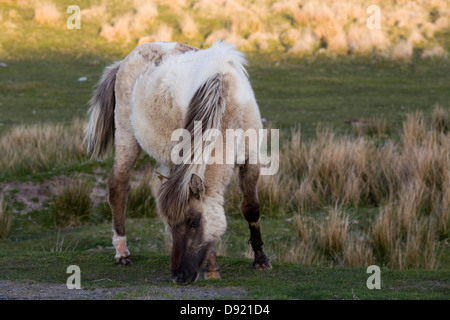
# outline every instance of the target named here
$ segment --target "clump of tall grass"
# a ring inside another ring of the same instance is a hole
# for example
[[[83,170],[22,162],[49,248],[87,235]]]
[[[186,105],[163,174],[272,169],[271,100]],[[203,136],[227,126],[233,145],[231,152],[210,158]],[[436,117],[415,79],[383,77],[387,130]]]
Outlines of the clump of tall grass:
[[[442,108],[441,106],[437,105],[433,110],[432,114],[431,115],[431,124],[433,129],[446,133],[450,128],[450,111],[447,109]]]
[[[75,251],[76,248],[78,244],[78,241],[74,242],[72,241],[64,247],[64,243],[65,239],[63,235],[61,239],[60,238],[60,230],[58,230],[56,241],[54,246],[50,248],[49,252],[64,252]]]
[[[39,3],[36,5],[34,13],[34,20],[40,23],[46,24],[53,25],[57,24],[59,22],[63,23],[64,22],[61,18],[61,13],[58,9],[55,4],[49,1],[41,3]]]
[[[158,15],[158,10],[157,5],[152,2],[139,0],[134,0],[131,12],[125,12],[121,11],[121,15],[113,17],[111,23],[105,22],[101,27],[100,36],[104,38],[109,42],[118,42],[116,41],[128,42],[132,39],[132,35],[140,34],[153,23]],[[170,41],[170,39],[165,38],[163,39],[155,39],[151,41]]]
[[[81,120],[75,120],[70,126],[54,125],[45,124],[41,125],[17,126],[12,129],[0,137],[0,171],[4,176],[12,175],[31,174],[52,169],[52,168],[87,159],[83,142],[83,132],[85,125]]]
[[[371,238],[375,253],[379,258],[391,267],[399,269],[412,268],[418,268],[433,269],[436,267],[437,253],[437,222],[434,217],[421,214],[421,200],[424,191],[423,186],[414,184],[406,187],[397,197],[381,207],[378,215],[373,225],[371,232]]]
[[[0,196],[0,240],[4,240],[8,238],[11,226],[13,216],[11,211],[8,207],[3,197],[4,196]]]
[[[286,170],[291,172],[293,176],[297,178],[297,184],[292,204],[296,208],[302,210],[336,204],[357,207],[362,203],[368,202],[368,188],[367,179],[369,172],[369,157],[374,151],[375,146],[372,142],[363,137],[354,138],[349,136],[338,137],[330,129],[320,128],[317,132],[317,139],[308,144],[303,144],[299,150],[300,154],[294,154],[290,149],[288,144],[284,146],[280,162],[284,167],[295,162],[297,166],[293,166]],[[300,135],[300,132],[293,132],[294,135]]]
[[[420,57],[423,59],[444,59],[448,58],[448,52],[441,46],[435,46],[432,48],[424,50]]]
[[[92,209],[92,205],[91,194],[93,186],[91,182],[81,179],[75,179],[64,182],[57,186],[55,194],[49,199],[49,217],[51,222],[58,228],[66,228],[78,226],[89,222]]]
[[[198,35],[198,27],[196,23],[192,17],[188,13],[181,18],[179,23],[181,30],[182,34],[189,39],[194,38]]]
[[[260,200],[260,207],[261,213],[266,215],[279,217],[285,215],[289,210],[289,203],[292,193],[285,191],[290,189],[290,182],[286,180],[283,184],[281,180],[283,178],[284,174],[280,173],[273,176],[261,176],[259,181],[258,188],[258,196]]]
[[[148,218],[157,216],[156,202],[154,196],[151,191],[150,183],[153,171],[150,167],[142,176],[138,173],[138,181],[133,181],[130,186],[130,190],[128,195],[126,207],[126,216],[133,218]],[[98,209],[102,218],[106,220],[110,220],[112,216],[110,205],[106,202],[101,202]]]
[[[152,177],[152,170],[148,170],[143,177],[140,178],[139,182],[136,186],[132,186],[129,193],[127,203],[127,216],[131,217],[135,217],[145,218],[152,217],[156,216],[156,204],[155,199],[152,194],[150,186],[150,181]]]
[[[372,251],[368,242],[364,235],[352,227],[353,222],[350,216],[341,208],[337,206],[327,208],[326,216],[312,216],[294,215],[294,225],[298,235],[299,241],[296,245],[291,247],[289,257],[291,261],[313,264],[342,265],[354,267],[359,266],[366,266],[372,264],[373,260],[373,256]]]
[[[356,136],[384,137],[389,137],[392,132],[392,128],[385,119],[377,119],[371,120],[363,119],[360,119],[349,122],[352,126],[353,132]]]
[[[280,170],[276,176],[264,178],[260,187],[260,198],[265,215],[280,216],[294,214],[296,227],[300,242],[282,255],[289,260],[295,260],[295,254],[312,254],[314,263],[334,263],[355,266],[374,261],[381,261],[394,268],[423,268],[432,269],[438,266],[438,253],[440,242],[449,238],[450,222],[450,140],[448,134],[448,109],[437,106],[428,120],[421,112],[407,115],[402,124],[399,136],[388,139],[383,125],[369,134],[339,135],[329,128],[318,127],[316,139],[302,143],[300,131],[294,128],[281,145],[280,158]],[[373,221],[357,232],[351,231],[351,223],[344,210],[353,209],[375,208],[379,211]],[[333,207],[325,219],[310,218],[311,213],[322,211],[324,207]]]
[[[125,14],[125,15],[113,18],[112,24],[106,23],[101,28],[100,36],[104,38],[109,42],[118,41],[124,41],[126,42],[130,40],[130,33],[129,26],[133,20],[133,16],[130,14]]]

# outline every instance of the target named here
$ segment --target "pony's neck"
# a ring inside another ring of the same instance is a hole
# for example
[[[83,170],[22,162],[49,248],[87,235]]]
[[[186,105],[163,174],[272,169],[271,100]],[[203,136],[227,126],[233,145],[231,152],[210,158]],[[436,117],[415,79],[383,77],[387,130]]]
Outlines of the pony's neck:
[[[204,183],[206,187],[206,196],[212,198],[216,201],[223,203],[223,196],[232,176],[233,172],[234,165],[218,164],[211,164],[207,165],[204,176]]]

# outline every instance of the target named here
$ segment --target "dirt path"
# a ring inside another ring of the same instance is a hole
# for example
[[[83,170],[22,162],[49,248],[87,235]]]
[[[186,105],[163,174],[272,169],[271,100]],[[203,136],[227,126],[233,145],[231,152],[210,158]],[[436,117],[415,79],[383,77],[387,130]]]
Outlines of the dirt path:
[[[245,294],[245,290],[241,288],[209,288],[189,286],[183,287],[165,287],[149,286],[144,289],[140,287],[114,288],[76,289],[69,290],[65,285],[42,283],[36,283],[4,280],[0,280],[0,300],[93,300],[126,299],[160,300],[209,299],[218,299],[222,298],[231,299],[239,299],[243,298]]]

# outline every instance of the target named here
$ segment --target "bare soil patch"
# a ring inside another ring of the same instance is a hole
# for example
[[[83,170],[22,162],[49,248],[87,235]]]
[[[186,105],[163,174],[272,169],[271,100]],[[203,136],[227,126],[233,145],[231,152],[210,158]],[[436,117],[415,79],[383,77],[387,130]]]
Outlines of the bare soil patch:
[[[73,177],[61,176],[56,176],[51,179],[37,182],[27,181],[9,181],[0,183],[0,194],[7,195],[14,202],[21,205],[12,207],[14,213],[26,214],[35,210],[41,210],[49,200],[51,196],[57,193],[58,186],[70,183],[76,179],[82,179],[86,177],[94,178],[93,186],[91,194],[92,205],[96,207],[99,203],[107,201],[107,177],[109,173],[100,167],[94,170],[93,174],[79,174]],[[149,166],[145,166],[139,170],[133,170],[129,185],[133,188],[137,186],[149,170],[154,170]]]

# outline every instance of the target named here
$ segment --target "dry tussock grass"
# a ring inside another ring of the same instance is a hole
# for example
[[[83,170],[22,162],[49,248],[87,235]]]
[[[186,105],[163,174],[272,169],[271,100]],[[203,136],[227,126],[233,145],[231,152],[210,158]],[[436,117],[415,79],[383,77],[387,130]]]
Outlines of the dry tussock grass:
[[[176,1],[158,0],[151,1],[137,0],[129,1],[119,8],[109,5],[106,0],[91,2],[91,7],[83,7],[81,13],[82,20],[88,22],[83,28],[94,28],[99,30],[98,35],[109,42],[138,44],[151,41],[179,41],[202,47],[206,47],[212,44],[214,40],[223,39],[238,45],[241,50],[251,51],[255,50],[286,53],[293,56],[301,56],[319,53],[334,57],[338,55],[369,55],[404,62],[410,61],[415,51],[423,59],[448,59],[448,47],[440,34],[450,28],[450,2],[442,0],[425,0],[411,1],[379,0],[369,3],[379,6],[381,14],[381,29],[369,29],[366,24],[370,14],[366,11],[369,4],[361,0],[266,0],[256,1],[236,0],[218,1],[196,0],[180,0]],[[65,13],[56,1],[44,0],[34,4],[24,3],[27,8],[34,10],[33,20],[41,24],[65,27]],[[23,14],[14,9],[0,15],[5,32],[10,33],[17,29],[18,17]]]
[[[80,178],[72,181],[66,181],[57,186],[57,191],[51,198],[49,202],[49,217],[56,227],[63,228],[68,228],[77,226],[88,222],[90,218],[90,214],[92,211],[92,203],[91,196],[93,184]]]
[[[117,16],[113,16],[110,22],[103,23],[100,33],[100,36],[104,38],[109,42],[118,42],[116,41],[128,42],[135,39],[135,36],[141,34],[154,23],[158,15],[158,9],[156,4],[152,2],[139,0],[134,0],[132,4],[132,10]],[[168,41],[172,40],[168,37],[151,41]],[[160,33],[155,35],[160,36]]]
[[[150,182],[152,177],[153,171],[152,167],[151,169],[146,170],[143,176],[139,177],[139,182],[135,185],[131,186],[127,202],[127,216],[132,217],[144,217],[146,218],[158,215],[156,214],[156,202],[152,194],[150,186]]]
[[[86,23],[83,28],[95,28],[100,36],[109,42],[129,44],[133,43],[140,44],[151,41],[179,41],[202,47],[209,47],[216,39],[223,39],[238,45],[241,50],[250,51],[254,50],[286,53],[292,56],[299,56],[315,54],[324,54],[330,57],[367,55],[389,59],[403,63],[410,61],[414,55],[424,59],[448,59],[448,47],[441,34],[450,28],[450,2],[442,0],[428,0],[408,1],[382,0],[372,1],[370,5],[378,5],[381,11],[381,29],[369,29],[366,24],[370,14],[366,11],[369,4],[361,0],[266,0],[256,1],[236,0],[218,1],[196,0],[180,0],[176,1],[158,0],[149,1],[139,0],[129,1],[119,8],[109,5],[106,0],[91,2],[91,6],[82,7],[81,16]],[[33,20],[40,24],[65,27],[65,13],[56,1],[44,0],[34,4],[24,3],[27,9],[34,10]],[[0,15],[5,32],[10,33],[17,29],[20,13],[13,9]]]
[[[280,172],[275,176],[262,179],[259,194],[264,214],[278,216],[293,214],[299,242],[296,246],[284,249],[278,255],[290,261],[305,262],[303,255],[315,250],[313,262],[339,264],[351,266],[362,266],[374,261],[382,261],[394,268],[421,268],[432,269],[438,266],[437,251],[441,240],[448,238],[450,227],[450,140],[448,134],[449,110],[436,106],[429,121],[421,113],[409,114],[403,123],[399,141],[388,139],[384,142],[360,133],[356,136],[338,136],[327,128],[318,128],[316,140],[301,144],[300,130],[292,130],[290,138],[285,140],[280,155]],[[364,231],[352,229],[351,220],[345,212],[346,208],[362,208],[378,207],[379,212],[372,224],[363,226]],[[326,217],[310,217],[311,213],[329,206]]]
[[[25,173],[34,173],[43,170],[47,170],[57,166],[63,166],[69,162],[78,161],[87,158],[83,141],[85,123],[80,120],[75,120],[73,124],[66,128],[61,125],[42,125],[20,126],[15,127],[10,131],[0,137],[0,167],[0,171],[11,175]]]
[[[444,59],[449,56],[444,44],[437,42],[435,35],[450,28],[450,4],[446,1],[376,1],[372,3],[378,5],[381,11],[381,29],[368,29],[366,23],[370,13],[366,12],[368,5],[365,1],[323,0],[299,0],[258,1],[232,0],[215,2],[202,0],[190,1],[174,1],[156,0],[151,2],[139,0],[135,0],[121,12],[111,12],[104,3],[83,10],[83,14],[89,19],[98,14],[106,18],[98,20],[101,28],[100,35],[108,41],[120,41],[141,43],[151,41],[169,41],[176,40],[208,46],[215,40],[220,38],[238,45],[244,50],[280,51],[299,56],[320,51],[332,55],[375,55],[401,62],[409,62],[415,49],[420,49],[422,59]],[[36,8],[36,20],[51,21],[56,20],[54,6],[49,2]],[[173,18],[169,20],[160,15],[161,8],[167,8]]]
[[[294,223],[299,239],[299,243],[291,247],[288,253],[287,261],[313,264],[342,265],[353,267],[362,266],[367,266],[373,263],[374,259],[370,245],[365,235],[351,227],[354,223],[349,215],[341,208],[337,206],[327,208],[326,216],[314,217],[309,217],[298,214],[294,215]]]
[[[307,158],[312,160],[299,186],[297,210],[301,212],[315,206],[319,207],[324,204],[338,203],[343,206],[356,206],[361,203],[379,205],[379,213],[375,219],[371,228],[366,228],[365,235],[354,238],[351,249],[346,255],[343,240],[349,238],[344,217],[340,224],[336,223],[336,215],[317,228],[318,246],[339,254],[344,265],[364,265],[375,257],[395,269],[416,268],[434,269],[438,266],[437,251],[440,240],[448,238],[450,213],[449,208],[450,139],[444,130],[448,124],[448,112],[439,107],[434,110],[431,124],[428,124],[421,113],[409,115],[403,125],[403,131],[399,142],[389,142],[380,147],[375,147],[369,140],[358,138],[349,141],[345,136],[337,141],[330,135],[326,135],[304,151],[308,153]],[[305,228],[296,218],[300,241],[305,238]],[[352,253],[360,252],[354,258],[348,255]],[[335,247],[330,249],[329,243],[334,243]],[[313,183],[308,188],[304,185],[308,183]],[[320,145],[319,157],[316,149]],[[325,238],[320,238],[322,234],[327,234]]]
[[[51,25],[56,25],[59,21],[62,25],[65,21],[61,19],[62,15],[61,13],[54,3],[47,1],[49,2],[37,3],[34,13],[34,17],[33,19],[39,23]]]
[[[4,240],[8,238],[11,227],[12,220],[13,218],[12,211],[8,208],[6,203],[4,200],[3,196],[0,196],[0,240]]]

